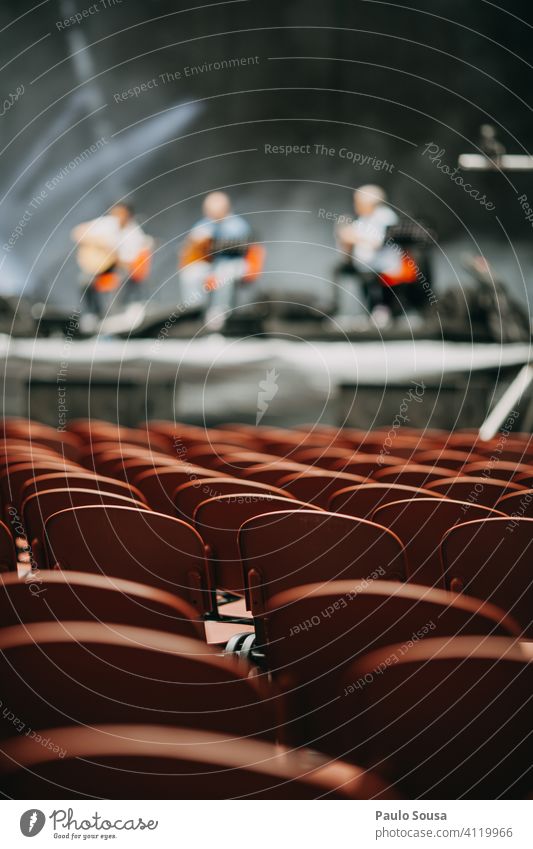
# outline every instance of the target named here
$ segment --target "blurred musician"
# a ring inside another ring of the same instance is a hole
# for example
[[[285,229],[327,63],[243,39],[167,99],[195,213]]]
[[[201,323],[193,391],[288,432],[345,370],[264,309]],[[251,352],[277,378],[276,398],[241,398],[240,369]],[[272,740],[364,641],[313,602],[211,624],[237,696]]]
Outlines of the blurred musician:
[[[237,305],[237,301],[242,299],[243,285],[254,281],[260,274],[264,259],[264,249],[259,245],[251,243],[252,232],[248,223],[243,217],[232,213],[230,200],[227,194],[217,191],[207,195],[202,205],[203,217],[192,228],[180,253],[179,260],[180,279],[185,305],[205,308],[205,325],[214,332],[222,330],[229,310]]]
[[[106,313],[112,298],[123,282],[125,299],[129,301],[138,299],[142,289],[142,285],[149,276],[153,239],[145,233],[135,219],[133,207],[129,203],[119,202],[112,207],[106,215],[79,225],[72,230],[71,237],[77,244],[77,261],[82,274],[82,284],[88,312],[102,319]]]
[[[392,276],[400,271],[401,259],[397,250],[386,242],[388,228],[398,223],[398,216],[386,202],[386,192],[378,185],[363,185],[354,192],[354,209],[356,216],[353,222],[341,226],[337,232],[337,240],[340,248],[350,255],[352,269],[360,280],[367,307],[378,322],[386,323],[389,313],[385,289],[380,275]]]

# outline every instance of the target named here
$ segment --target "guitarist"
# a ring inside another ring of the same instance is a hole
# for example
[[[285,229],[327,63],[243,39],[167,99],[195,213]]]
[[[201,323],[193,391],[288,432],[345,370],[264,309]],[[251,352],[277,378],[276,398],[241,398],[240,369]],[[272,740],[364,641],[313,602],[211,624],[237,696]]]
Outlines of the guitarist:
[[[111,298],[126,277],[126,288],[136,287],[135,293],[137,298],[138,288],[149,274],[150,260],[153,241],[142,229],[135,219],[133,207],[129,204],[121,202],[114,205],[107,214],[96,219],[80,224],[72,230],[71,237],[77,245],[77,259],[81,274],[81,280],[88,311],[102,319],[107,311]]]
[[[227,194],[217,191],[207,195],[202,206],[203,216],[190,231],[179,257],[180,281],[186,306],[199,306],[206,309],[205,321],[207,328],[215,332],[222,329],[228,310],[235,305],[240,284],[250,282],[258,276],[263,265],[264,251],[260,245],[251,244],[252,229],[244,218],[232,213],[230,200]]]

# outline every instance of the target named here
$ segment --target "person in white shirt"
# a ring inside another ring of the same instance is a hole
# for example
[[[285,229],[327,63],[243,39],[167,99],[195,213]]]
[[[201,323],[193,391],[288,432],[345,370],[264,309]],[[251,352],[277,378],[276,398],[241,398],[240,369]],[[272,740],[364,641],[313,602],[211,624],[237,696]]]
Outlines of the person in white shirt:
[[[353,269],[361,281],[368,312],[375,313],[377,318],[382,318],[382,314],[387,309],[384,305],[384,288],[378,276],[383,273],[392,274],[398,269],[401,259],[393,246],[386,244],[387,228],[398,223],[399,219],[395,212],[386,202],[386,192],[379,186],[370,184],[359,187],[354,193],[354,209],[356,216],[354,221],[339,228],[337,232],[337,239],[340,249],[350,254]]]
[[[82,273],[81,282],[88,311],[94,314],[99,318],[103,318],[109,306],[110,299],[124,281],[127,297],[138,296],[138,288],[148,275],[153,239],[145,233],[135,219],[133,207],[129,204],[121,202],[114,205],[106,215],[78,225],[71,231],[71,238],[77,243],[77,260]]]

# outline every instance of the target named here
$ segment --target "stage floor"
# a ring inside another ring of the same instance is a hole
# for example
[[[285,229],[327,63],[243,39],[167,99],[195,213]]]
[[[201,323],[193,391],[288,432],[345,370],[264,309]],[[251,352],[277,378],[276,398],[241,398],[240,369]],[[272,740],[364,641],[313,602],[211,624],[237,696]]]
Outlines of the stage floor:
[[[219,336],[182,340],[164,338],[129,340],[99,338],[83,341],[64,339],[14,339],[0,336],[0,355],[4,377],[5,414],[27,414],[57,424],[59,397],[71,417],[82,415],[109,418],[122,415],[131,420],[154,417],[213,422],[232,419],[278,424],[292,424],[316,421],[339,423],[345,415],[346,393],[364,395],[367,408],[373,392],[379,420],[391,421],[399,391],[418,385],[422,393],[431,390],[434,404],[447,405],[445,390],[458,386],[465,395],[482,386],[483,409],[478,410],[479,425],[518,368],[531,359],[530,344],[472,344],[417,340],[370,342],[327,342],[266,338],[230,339]],[[413,413],[423,405],[411,404]]]

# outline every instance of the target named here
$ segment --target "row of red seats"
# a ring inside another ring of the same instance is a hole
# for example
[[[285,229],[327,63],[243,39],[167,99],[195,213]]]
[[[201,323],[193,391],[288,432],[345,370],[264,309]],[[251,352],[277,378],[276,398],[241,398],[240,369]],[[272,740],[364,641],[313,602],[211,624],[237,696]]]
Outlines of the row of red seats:
[[[22,580],[17,573],[4,578],[0,642],[13,714],[31,728],[58,728],[69,718],[90,726],[145,723],[154,715],[173,726],[247,737],[318,749],[344,770],[348,759],[360,770],[350,781],[350,794],[389,793],[387,781],[402,795],[491,794],[527,788],[525,719],[513,722],[496,744],[475,719],[486,684],[498,686],[489,717],[501,730],[507,716],[522,716],[532,688],[526,638],[532,625],[528,552],[532,520],[522,517],[530,501],[526,487],[514,480],[529,473],[529,438],[521,435],[480,447],[474,434],[405,434],[397,456],[377,452],[379,435],[326,429],[286,431],[237,426],[209,430],[158,422],[134,431],[96,422],[74,422],[66,435],[33,423],[5,421],[0,490],[13,566],[11,531],[29,540],[33,571]],[[224,687],[197,659],[214,653],[199,638],[241,630],[244,621],[248,630],[231,641],[241,657],[258,664],[253,684],[226,659],[219,660],[233,687]],[[394,720],[393,671],[406,689],[409,719],[392,733],[381,734]],[[456,680],[417,711],[419,696],[435,673],[439,681]],[[44,757],[38,743],[27,756],[38,760],[41,779],[68,767]],[[26,771],[6,769],[15,793],[25,784]],[[450,488],[464,481],[471,485],[464,502],[450,497]],[[454,706],[458,701],[475,726],[466,735]],[[421,746],[409,735],[424,736],[429,715],[437,725]],[[497,480],[491,472],[502,463],[517,470]],[[391,698],[373,702],[377,678]],[[145,696],[142,680],[166,681]],[[138,638],[151,651],[127,654]],[[3,723],[2,737],[13,738],[12,719]],[[471,695],[467,676],[485,682]],[[21,741],[9,739],[9,765]],[[246,772],[246,757],[235,771],[237,784]],[[305,793],[292,773],[290,793]],[[36,656],[47,659],[36,681]],[[439,466],[446,451],[457,465]],[[440,717],[444,697],[456,699]],[[81,685],[99,696],[88,703]],[[232,795],[231,785],[222,783],[218,792]],[[87,781],[70,763],[69,775]],[[434,752],[436,739],[450,741]],[[512,511],[505,502],[521,497]],[[505,511],[523,513],[511,520]],[[99,675],[103,663],[111,672]]]

